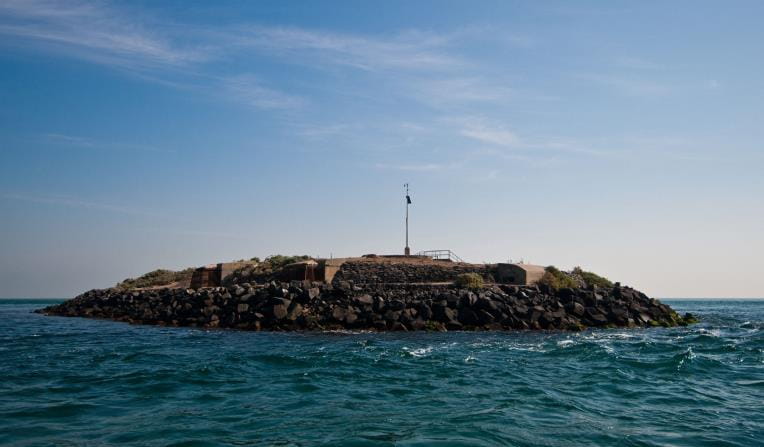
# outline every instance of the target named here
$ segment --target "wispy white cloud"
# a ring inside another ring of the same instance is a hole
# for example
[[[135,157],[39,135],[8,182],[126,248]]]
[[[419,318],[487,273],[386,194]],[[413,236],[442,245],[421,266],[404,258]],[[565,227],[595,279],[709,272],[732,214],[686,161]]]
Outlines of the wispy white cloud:
[[[18,40],[51,44],[50,49],[99,62],[141,67],[160,65],[183,65],[203,62],[247,50],[258,50],[310,64],[320,61],[367,70],[377,70],[389,68],[422,69],[437,69],[462,65],[463,61],[442,49],[449,42],[450,36],[413,30],[392,35],[368,36],[336,33],[292,27],[274,27],[245,25],[223,29],[206,28],[177,24],[162,23],[161,27],[135,9],[106,2],[90,2],[74,0],[6,0],[0,3],[0,33]],[[181,45],[181,41],[193,43]]]
[[[228,73],[224,73],[217,62],[262,58],[312,69],[319,67],[333,73],[349,69],[351,77],[359,72],[382,74],[393,95],[437,107],[478,103],[498,103],[508,101],[515,92],[504,81],[477,74],[478,65],[460,54],[461,44],[483,38],[501,46],[524,47],[532,44],[530,37],[499,30],[486,31],[483,27],[465,27],[448,32],[411,30],[377,34],[340,33],[308,28],[255,25],[246,23],[223,28],[168,22],[133,4],[116,4],[108,1],[92,2],[77,0],[7,0],[0,4],[0,36],[4,36],[2,45],[32,47],[126,71],[147,81],[227,100],[233,99],[259,109],[271,111],[301,108],[310,103],[306,98],[289,91],[282,80],[269,83],[265,76],[246,64],[224,64]],[[340,94],[365,95],[364,100],[379,101],[380,97],[364,88],[345,90]]]
[[[112,204],[93,202],[70,196],[56,195],[44,195],[24,193],[0,193],[0,198],[35,203],[70,207],[96,210],[133,215],[157,215],[154,213],[146,210],[130,207]]]
[[[46,142],[59,145],[82,148],[93,149],[136,151],[158,152],[169,153],[176,153],[177,151],[169,149],[158,148],[154,146],[148,145],[98,140],[90,137],[76,136],[57,133],[48,133],[41,136]]]
[[[643,159],[646,155],[653,159],[690,161],[697,162],[713,161],[718,159],[709,155],[702,142],[694,138],[667,135],[661,136],[606,136],[583,138],[579,138],[552,136],[529,136],[518,138],[516,143],[511,146],[501,145],[495,145],[493,150],[489,146],[486,151],[502,158],[524,161],[535,161],[539,159],[545,159],[549,161],[560,161],[559,156],[564,154],[613,159]]]
[[[507,85],[480,77],[454,77],[445,79],[428,79],[420,81],[415,84],[415,96],[424,102],[434,105],[446,105],[450,104],[479,103],[508,102],[514,94],[514,90]]]
[[[269,110],[294,108],[304,104],[304,99],[265,86],[256,76],[244,73],[227,76],[210,75],[204,64],[218,56],[216,51],[225,45],[226,41],[210,40],[211,34],[204,30],[181,26],[150,26],[151,20],[133,11],[115,7],[112,3],[51,0],[9,0],[0,4],[0,34],[13,39],[5,44],[37,45],[43,49],[115,68],[127,70],[143,79],[171,87],[195,91],[206,95],[221,96],[241,102],[256,108]],[[178,44],[183,33],[198,34],[204,43],[186,47]],[[175,30],[160,34],[156,29]],[[81,140],[76,142],[83,146],[88,143]]]
[[[373,71],[388,69],[439,69],[459,66],[463,63],[460,59],[446,53],[442,48],[448,41],[448,37],[431,33],[412,31],[391,36],[371,37],[295,28],[277,27],[248,27],[233,35],[226,36],[234,45],[266,51],[282,57],[290,58],[297,62],[313,64],[323,62],[335,65],[344,65],[364,70]]]
[[[287,94],[277,90],[265,87],[257,77],[247,74],[243,74],[235,76],[219,78],[218,81],[224,95],[231,99],[259,109],[288,109],[297,108],[304,105],[306,101],[302,98],[295,95]]]
[[[549,160],[550,154],[576,154],[601,157],[623,156],[627,151],[621,147],[613,146],[599,146],[593,143],[570,138],[551,136],[525,135],[522,136],[505,124],[481,117],[471,117],[450,117],[443,120],[460,135],[484,145],[483,150],[502,158],[523,161],[532,161],[542,159]]]
[[[95,142],[91,138],[53,133],[43,134],[43,136],[45,139],[51,142],[59,143],[68,145],[72,145],[82,147],[91,147],[95,146]]]
[[[423,172],[432,171],[439,171],[447,169],[451,169],[460,166],[460,163],[453,163],[448,164],[434,163],[412,164],[389,164],[379,163],[375,165],[379,169],[387,169],[405,171]]]
[[[139,21],[130,19],[131,15],[116,9],[111,4],[77,1],[43,0],[6,0],[0,4],[0,34],[15,38],[20,43],[32,41],[47,44],[47,48],[104,64],[135,68],[142,68],[160,65],[181,65],[206,59],[207,55],[198,48],[193,50],[181,48],[173,44],[171,40],[147,28]]]
[[[465,27],[447,32],[411,30],[377,34],[344,33],[295,27],[265,26],[245,23],[224,28],[176,23],[151,15],[152,11],[133,4],[116,4],[108,1],[90,2],[79,0],[7,0],[0,4],[0,36],[4,36],[2,46],[24,45],[123,70],[144,80],[224,100],[234,100],[260,110],[273,111],[293,110],[310,105],[307,94],[297,95],[286,86],[284,80],[271,80],[247,64],[217,64],[221,62],[261,58],[311,69],[318,67],[332,73],[347,71],[351,77],[363,73],[382,74],[391,95],[440,108],[502,103],[511,100],[516,93],[504,79],[496,79],[481,73],[478,64],[459,52],[465,43],[483,39],[503,47],[526,47],[534,43],[528,36],[482,27]],[[363,97],[363,101],[381,101],[378,92],[363,87],[343,90],[340,94]]]
[[[579,78],[589,81],[614,89],[622,93],[630,96],[649,97],[659,97],[672,93],[673,89],[669,85],[649,79],[635,77],[616,75],[590,74],[581,74]]]
[[[484,119],[472,118],[461,119],[461,128],[459,132],[462,136],[485,143],[502,146],[515,146],[520,143],[520,139],[515,133],[504,126],[493,124],[488,124]]]

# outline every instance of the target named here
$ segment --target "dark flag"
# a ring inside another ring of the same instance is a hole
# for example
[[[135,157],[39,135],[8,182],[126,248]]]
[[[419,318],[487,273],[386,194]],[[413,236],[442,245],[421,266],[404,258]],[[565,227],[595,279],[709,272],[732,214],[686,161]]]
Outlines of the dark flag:
[[[407,204],[411,204],[412,203],[411,199],[409,195],[406,196]]]

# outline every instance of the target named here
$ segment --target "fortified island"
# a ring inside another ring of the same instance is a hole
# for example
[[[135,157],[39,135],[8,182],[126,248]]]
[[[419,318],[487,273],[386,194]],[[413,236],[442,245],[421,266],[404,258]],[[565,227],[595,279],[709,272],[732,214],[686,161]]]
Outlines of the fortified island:
[[[431,251],[414,255],[366,256],[351,258],[321,259],[275,256],[264,259],[215,264],[179,272],[158,270],[136,279],[129,279],[109,289],[91,290],[63,303],[36,311],[49,315],[101,318],[139,324],[274,331],[310,330],[435,331],[468,330],[581,330],[591,327],[640,327],[685,325],[696,321],[691,314],[680,316],[667,305],[638,291],[579,268],[566,273],[555,268],[519,263],[475,264],[463,262],[449,251]]]
[[[412,203],[407,182],[405,187],[405,246],[403,255],[380,256],[371,254],[353,258],[314,259],[307,256],[272,256],[265,259],[214,264],[178,272],[158,270],[136,279],[128,279],[109,289],[91,290],[61,304],[41,309],[36,312],[52,315],[103,318],[140,324],[257,330],[365,330],[390,331],[431,330],[582,330],[588,327],[634,327],[686,325],[696,321],[692,315],[680,316],[668,306],[638,291],[579,268],[567,273],[557,269],[522,263],[473,264],[464,262],[450,250],[423,251],[412,256],[409,244],[409,207]]]

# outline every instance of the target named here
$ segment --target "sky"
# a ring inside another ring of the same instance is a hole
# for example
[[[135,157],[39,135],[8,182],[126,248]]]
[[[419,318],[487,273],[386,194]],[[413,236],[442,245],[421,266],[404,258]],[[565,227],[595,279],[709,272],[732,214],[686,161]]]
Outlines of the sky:
[[[761,254],[764,250],[764,27],[764,3],[757,1],[415,1],[286,2],[282,1],[4,1],[0,2],[0,297],[68,297],[158,268],[174,269],[279,253],[326,257],[402,253],[404,245],[405,182],[411,184],[411,250],[449,249],[470,262],[521,261],[570,269],[578,265],[658,297],[764,297]]]

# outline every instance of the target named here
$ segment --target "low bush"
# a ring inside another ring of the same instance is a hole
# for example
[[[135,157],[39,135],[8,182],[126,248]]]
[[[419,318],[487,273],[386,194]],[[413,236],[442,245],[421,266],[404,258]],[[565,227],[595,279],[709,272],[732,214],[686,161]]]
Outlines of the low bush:
[[[608,279],[604,277],[598,275],[592,272],[582,270],[580,267],[575,267],[572,272],[572,274],[578,276],[589,286],[594,286],[604,288],[609,288],[613,286],[613,283]]]
[[[479,274],[475,273],[464,273],[456,276],[455,284],[460,287],[474,289],[481,289],[484,285],[484,280]]]
[[[545,268],[545,273],[539,281],[539,284],[547,285],[554,290],[558,290],[564,288],[577,288],[579,285],[571,275],[560,270],[553,266],[549,266]]]

